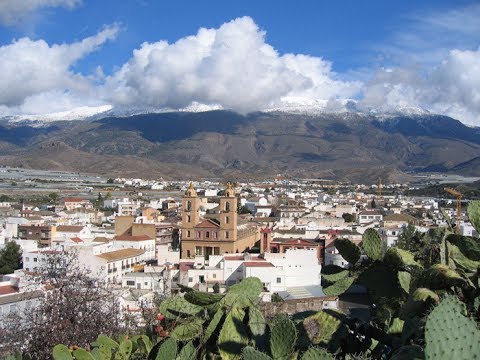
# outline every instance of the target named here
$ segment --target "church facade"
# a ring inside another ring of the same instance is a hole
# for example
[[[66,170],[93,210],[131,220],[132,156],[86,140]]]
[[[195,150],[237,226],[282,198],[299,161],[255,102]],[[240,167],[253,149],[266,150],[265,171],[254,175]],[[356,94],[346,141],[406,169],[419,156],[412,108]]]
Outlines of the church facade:
[[[251,249],[260,238],[259,229],[256,225],[249,223],[239,223],[237,211],[237,198],[234,190],[229,183],[224,195],[220,199],[219,211],[218,218],[212,219],[201,219],[199,214],[200,199],[191,183],[182,200],[181,252],[181,259],[188,259],[193,258],[197,255],[208,257],[210,255],[221,255],[229,253],[242,253]]]

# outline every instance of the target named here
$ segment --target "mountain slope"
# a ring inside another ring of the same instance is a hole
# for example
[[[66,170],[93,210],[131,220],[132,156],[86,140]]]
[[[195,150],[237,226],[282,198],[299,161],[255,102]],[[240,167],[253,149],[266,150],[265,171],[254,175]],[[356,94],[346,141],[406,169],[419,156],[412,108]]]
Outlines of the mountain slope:
[[[3,126],[0,138],[0,164],[19,165],[27,167],[50,168],[116,175],[159,176],[181,177],[194,176],[262,176],[283,173],[299,176],[317,176],[356,181],[380,176],[393,179],[401,179],[406,171],[440,170],[445,171],[459,171],[458,166],[480,156],[480,129],[470,128],[451,118],[434,115],[399,116],[388,119],[355,113],[345,113],[306,115],[275,112],[250,114],[245,116],[225,111],[211,111],[200,113],[177,112],[173,113],[147,114],[120,118],[110,117],[95,121],[61,121],[45,127],[33,128],[21,123]],[[470,175],[480,175],[480,168],[468,171]],[[48,148],[48,143],[59,144],[55,151]]]

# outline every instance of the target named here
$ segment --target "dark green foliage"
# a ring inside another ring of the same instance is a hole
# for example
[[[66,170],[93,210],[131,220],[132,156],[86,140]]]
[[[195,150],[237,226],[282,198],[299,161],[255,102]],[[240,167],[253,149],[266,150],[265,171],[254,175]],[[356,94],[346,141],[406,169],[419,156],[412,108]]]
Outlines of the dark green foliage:
[[[480,241],[471,237],[463,236],[452,234],[447,236],[446,240],[452,244],[456,245],[462,253],[464,255],[470,259],[476,261],[480,261]]]
[[[470,202],[467,208],[467,211],[468,217],[470,221],[477,231],[477,233],[480,233],[480,202],[479,200],[475,200]]]
[[[271,301],[274,302],[282,302],[284,301],[282,297],[277,293],[273,293],[271,297]]]
[[[417,233],[415,225],[410,222],[400,235],[395,247],[412,252],[418,251],[421,246],[419,235]]]
[[[342,294],[346,291],[348,290],[355,280],[355,278],[351,277],[346,277],[337,281],[331,285],[323,288],[323,292],[328,296],[337,296]]]
[[[290,356],[293,351],[297,335],[295,326],[293,322],[284,315],[278,315],[274,320],[270,327],[270,350],[272,355],[274,359],[283,360],[287,360]]]
[[[369,259],[374,261],[382,259],[382,241],[378,233],[375,229],[370,228],[365,231],[362,237],[363,239],[363,243],[362,245],[366,255]]]
[[[343,212],[342,217],[345,221],[345,222],[350,223],[355,221],[355,215],[348,213],[344,213]]]
[[[466,280],[461,277],[458,273],[451,269],[447,266],[442,264],[436,264],[430,268],[423,271],[417,280],[417,287],[425,287],[434,290],[447,289],[453,286],[458,286],[460,287],[466,284]]]
[[[22,268],[22,254],[21,247],[13,241],[7,242],[3,249],[0,250],[0,274],[11,274],[16,270]]]
[[[335,240],[334,243],[335,248],[337,249],[342,257],[352,265],[355,265],[358,261],[360,257],[361,253],[360,248],[354,243],[348,239],[341,238]]]

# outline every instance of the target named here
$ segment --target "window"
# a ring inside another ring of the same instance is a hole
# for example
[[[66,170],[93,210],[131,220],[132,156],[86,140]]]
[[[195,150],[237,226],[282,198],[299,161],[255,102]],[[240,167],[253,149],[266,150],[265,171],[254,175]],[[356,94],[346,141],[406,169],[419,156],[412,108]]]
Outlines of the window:
[[[30,261],[29,257],[26,257],[25,260],[26,262]]]
[[[208,231],[207,230],[205,236],[207,239],[210,238],[210,232]]]
[[[214,274],[216,273],[212,274],[212,276],[215,280],[216,277],[216,274]]]
[[[187,215],[187,222],[190,223],[191,221],[191,216],[189,215]]]
[[[229,218],[227,215],[225,218],[225,223],[228,224],[229,222]]]
[[[17,309],[17,305],[15,304],[11,304],[10,307],[10,313],[16,313]]]
[[[188,281],[191,282],[193,282],[193,277],[189,277]]]
[[[197,238],[200,239],[201,237],[201,232],[199,231],[197,231]]]
[[[187,250],[187,258],[190,258],[191,255],[190,250]]]
[[[229,239],[229,232],[227,231],[225,231],[225,238],[228,239]]]
[[[127,280],[126,283],[127,286],[135,286],[135,281],[129,280]]]
[[[230,203],[227,201],[225,204],[225,211],[228,212],[230,211]]]
[[[191,237],[191,233],[190,230],[187,230],[187,237]]]
[[[37,258],[33,258],[34,262],[37,262]]]
[[[186,205],[186,209],[187,211],[191,211],[191,207],[192,207],[191,201],[187,201]]]
[[[148,282],[144,282],[144,285],[147,286],[148,284]]]

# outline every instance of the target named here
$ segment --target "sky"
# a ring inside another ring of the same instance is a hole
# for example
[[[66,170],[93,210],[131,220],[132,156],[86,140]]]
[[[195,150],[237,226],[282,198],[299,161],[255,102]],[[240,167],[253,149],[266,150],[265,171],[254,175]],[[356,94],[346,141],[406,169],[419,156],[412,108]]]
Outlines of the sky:
[[[421,108],[431,112],[452,116],[467,124],[480,126],[480,1],[394,0],[349,1],[199,0],[156,1],[150,0],[0,0],[0,115],[43,114],[69,110],[77,107],[110,105],[117,108],[187,108],[195,103],[230,109],[243,113],[295,104],[320,104],[328,110],[342,110],[349,99],[354,99],[357,110],[394,111],[400,108]]]

